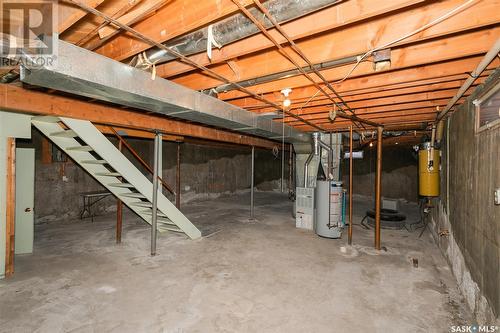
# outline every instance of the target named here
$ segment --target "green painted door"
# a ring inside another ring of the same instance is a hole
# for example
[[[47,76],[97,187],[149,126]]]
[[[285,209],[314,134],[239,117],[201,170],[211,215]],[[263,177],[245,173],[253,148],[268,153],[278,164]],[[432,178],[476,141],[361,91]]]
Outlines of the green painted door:
[[[16,200],[15,223],[15,254],[33,253],[34,227],[34,214],[33,210],[34,204],[34,189],[35,167],[35,150],[31,148],[16,148]]]

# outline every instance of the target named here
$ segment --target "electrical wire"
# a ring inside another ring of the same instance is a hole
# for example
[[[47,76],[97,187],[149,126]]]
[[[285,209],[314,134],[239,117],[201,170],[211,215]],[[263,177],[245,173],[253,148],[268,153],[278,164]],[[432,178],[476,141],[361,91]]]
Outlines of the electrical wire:
[[[440,23],[460,11],[471,5],[478,0],[468,0],[468,1],[459,6],[447,13],[428,23],[414,31],[385,44],[374,48],[370,50],[363,55],[359,57],[356,63],[347,74],[344,78],[333,82],[334,84],[338,84],[343,82],[351,76],[354,71],[365,58],[369,56],[375,52],[389,47],[390,46],[417,34],[420,32]]]

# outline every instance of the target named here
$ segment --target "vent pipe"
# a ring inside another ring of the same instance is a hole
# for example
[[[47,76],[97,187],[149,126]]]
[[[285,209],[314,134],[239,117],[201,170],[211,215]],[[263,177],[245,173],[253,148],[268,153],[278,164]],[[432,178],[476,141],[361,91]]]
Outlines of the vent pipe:
[[[319,131],[312,133],[312,146],[313,150],[307,159],[305,163],[304,176],[304,187],[308,188],[308,173],[309,165],[312,160],[314,156],[319,156],[321,164],[322,149],[328,150],[328,159],[327,178],[330,179],[331,175],[333,156],[333,149],[321,140]]]
[[[227,18],[208,26],[190,33],[186,35],[167,42],[164,45],[186,56],[202,52],[208,50],[213,45],[221,47],[234,42],[253,35],[260,32],[259,28],[245,15],[241,13],[237,13]],[[268,10],[278,23],[286,22],[301,17],[339,2],[341,0],[269,0],[262,5]],[[149,68],[152,63],[157,65],[175,59],[175,57],[164,50],[157,48],[151,48],[140,56],[136,56],[131,60],[130,65],[139,68]],[[258,8],[253,7],[248,10],[267,28],[273,25]]]

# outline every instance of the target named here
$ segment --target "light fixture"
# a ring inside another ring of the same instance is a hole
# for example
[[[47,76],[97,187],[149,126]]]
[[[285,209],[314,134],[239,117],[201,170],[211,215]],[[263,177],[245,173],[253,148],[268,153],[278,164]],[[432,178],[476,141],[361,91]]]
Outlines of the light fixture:
[[[373,142],[370,142],[369,145],[369,147],[373,147]]]
[[[283,106],[286,108],[290,107],[291,103],[291,101],[288,97],[292,90],[291,88],[286,88],[280,91],[284,95],[285,99],[283,101]]]

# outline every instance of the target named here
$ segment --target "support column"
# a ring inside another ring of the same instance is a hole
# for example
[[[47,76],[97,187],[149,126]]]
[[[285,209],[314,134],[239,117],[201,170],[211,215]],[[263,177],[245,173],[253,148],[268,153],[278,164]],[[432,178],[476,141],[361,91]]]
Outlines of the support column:
[[[121,200],[117,198],[117,211],[116,232],[116,242],[117,244],[121,243],[122,233],[122,224],[123,208],[123,204]],[[118,148],[121,153],[122,151],[122,142],[120,139],[118,142]]]
[[[162,137],[161,133],[156,133],[154,141],[154,156],[153,179],[153,183],[152,206],[152,213],[151,236],[151,254],[152,256],[156,255],[156,249],[157,227],[157,213],[158,191],[158,180],[160,161],[161,151]]]
[[[348,241],[348,245],[352,245],[353,220],[353,127],[352,124],[349,128],[350,137],[349,138],[349,153],[350,151],[349,158],[349,218]]]
[[[251,161],[251,194],[250,203],[251,209],[250,211],[251,219],[254,219],[254,174],[255,154],[255,148],[256,147],[252,146]]]
[[[177,157],[176,176],[176,192],[175,196],[176,202],[176,206],[179,210],[180,208],[181,192],[180,185],[181,187],[180,181],[181,173],[180,175],[181,157],[181,142],[177,142]]]
[[[375,195],[375,248],[380,251],[381,247],[381,233],[380,228],[381,228],[380,224],[381,202],[381,185],[382,163],[382,143],[383,127],[377,127],[377,165],[376,172]]]
[[[5,269],[5,277],[11,277],[14,273],[15,238],[15,161],[15,138],[7,138],[7,175],[6,206],[6,246]]]

